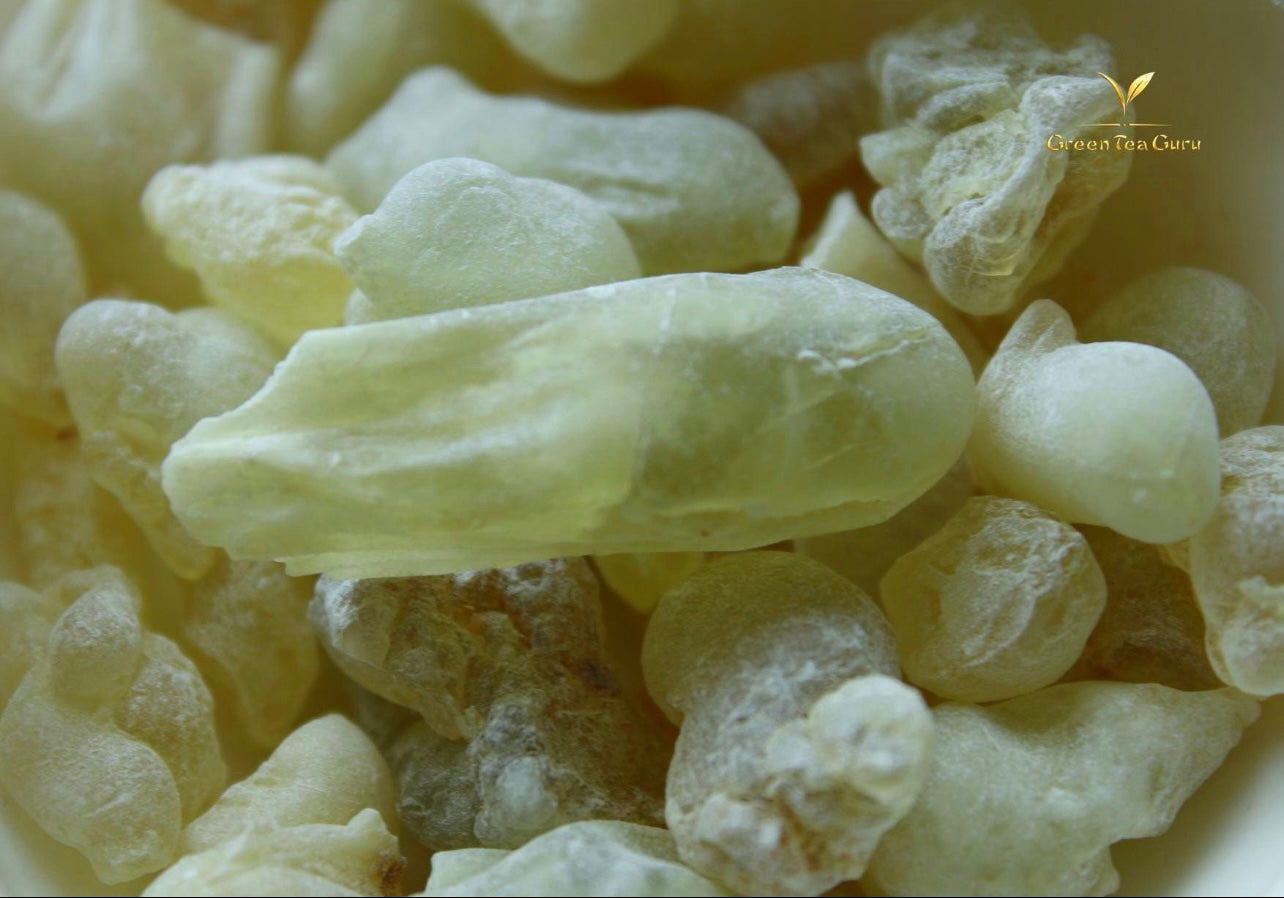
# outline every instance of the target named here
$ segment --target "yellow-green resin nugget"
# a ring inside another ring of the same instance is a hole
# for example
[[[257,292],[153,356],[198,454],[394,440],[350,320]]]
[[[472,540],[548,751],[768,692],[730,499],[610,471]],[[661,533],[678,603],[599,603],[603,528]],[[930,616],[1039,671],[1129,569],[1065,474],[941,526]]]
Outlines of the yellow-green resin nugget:
[[[542,298],[306,334],[260,392],[238,409],[200,423],[175,445],[163,468],[164,487],[184,525],[203,542],[226,547],[235,559],[282,559],[293,574],[323,571],[339,577],[403,576],[493,567],[563,555],[737,549],[883,521],[931,486],[958,457],[971,426],[975,390],[966,358],[939,323],[910,304],[854,279],[815,270],[781,269],[748,275],[690,274],[629,281]]]

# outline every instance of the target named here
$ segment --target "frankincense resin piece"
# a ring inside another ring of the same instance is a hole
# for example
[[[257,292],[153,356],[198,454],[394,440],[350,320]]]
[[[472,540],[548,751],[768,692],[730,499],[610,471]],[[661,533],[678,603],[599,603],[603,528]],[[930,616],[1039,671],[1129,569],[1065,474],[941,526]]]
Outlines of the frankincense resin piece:
[[[747,275],[693,274],[630,281],[549,297],[306,334],[260,393],[236,411],[200,423],[173,450],[164,467],[164,485],[183,523],[204,542],[225,546],[235,558],[283,559],[291,573],[325,572],[348,577],[443,573],[573,554],[737,549],[884,520],[926,490],[956,459],[972,422],[973,386],[967,360],[939,323],[915,307],[858,281],[817,270],[783,269]]]
[[[699,872],[746,894],[813,895],[861,875],[881,835],[908,810],[923,783],[931,738],[930,717],[918,692],[898,681],[894,636],[877,606],[858,587],[812,559],[785,551],[732,554],[706,565],[663,597],[649,621],[642,655],[648,690],[656,701],[681,728],[666,787],[666,819],[683,861]]]
[[[1186,692],[1154,684],[1088,682],[1058,685],[987,707],[948,702],[933,709],[935,737],[929,778],[911,812],[885,835],[870,865],[869,880],[885,895],[1109,895],[1119,886],[1108,848],[1117,840],[1153,836],[1165,831],[1184,802],[1216,768],[1258,714],[1256,702],[1233,690]]]

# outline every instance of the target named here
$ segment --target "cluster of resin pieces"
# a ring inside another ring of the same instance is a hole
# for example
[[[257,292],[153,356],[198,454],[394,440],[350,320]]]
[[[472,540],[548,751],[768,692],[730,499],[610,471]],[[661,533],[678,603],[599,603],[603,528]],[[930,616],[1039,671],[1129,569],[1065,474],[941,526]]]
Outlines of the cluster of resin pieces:
[[[851,54],[865,6],[843,0],[333,0],[253,4],[230,0],[29,0],[0,11],[0,790],[38,829],[82,855],[94,877],[151,896],[535,895],[1106,894],[1120,887],[1110,845],[1161,833],[1284,684],[1284,427],[1261,425],[1275,379],[1273,324],[1264,303],[1225,274],[1181,266],[1148,272],[1110,296],[1039,297],[1128,172],[1131,154],[1049,153],[1042,141],[1117,116],[1111,48],[1093,35],[1056,50],[1010,5],[951,3]],[[864,210],[861,167],[877,187]]]

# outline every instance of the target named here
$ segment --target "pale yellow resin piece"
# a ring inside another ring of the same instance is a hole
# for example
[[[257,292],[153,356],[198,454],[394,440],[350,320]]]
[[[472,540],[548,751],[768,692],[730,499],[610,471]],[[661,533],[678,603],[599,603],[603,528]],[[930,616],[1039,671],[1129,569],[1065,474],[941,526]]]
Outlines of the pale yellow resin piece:
[[[54,347],[62,321],[87,299],[86,281],[75,240],[56,213],[35,200],[11,191],[0,190],[0,329],[0,408],[9,407],[59,426],[71,421],[54,366]]]
[[[1052,684],[1076,662],[1106,603],[1106,583],[1086,541],[1073,527],[1029,503],[989,496],[972,497],[938,532],[895,562],[880,583],[880,596],[897,639],[902,664],[909,681],[944,698],[977,702],[1002,701]]]
[[[870,866],[869,881],[880,894],[892,896],[935,895],[991,895],[1102,896],[1114,893],[1120,883],[1108,850],[1115,841],[1158,835],[1166,830],[1183,803],[1218,766],[1259,712],[1256,702],[1232,690],[1185,692],[1153,684],[1091,682],[1059,685],[988,707],[950,703],[933,708],[935,738],[930,777],[912,811],[883,838]]]
[[[585,111],[533,97],[489,95],[450,69],[434,67],[407,77],[390,101],[330,153],[327,161],[352,201],[362,212],[374,209],[402,176],[425,162],[450,157],[473,157],[499,166],[514,175],[544,178],[577,188],[603,204],[630,237],[645,274],[736,269],[780,261],[789,249],[796,225],[799,201],[789,177],[754,134],[732,121],[699,110],[674,108],[634,112]]]
[[[667,553],[636,553],[599,556],[593,559],[593,563],[606,585],[636,611],[645,615],[651,611],[664,593],[698,569],[705,560],[704,552],[671,552]]]
[[[1284,426],[1269,426],[1243,431],[1222,441],[1221,456],[1223,475],[1222,494],[1209,525],[1189,539],[1189,568],[1194,590],[1206,624],[1206,646],[1213,669],[1225,682],[1253,695],[1266,696],[1284,692]]]
[[[1217,423],[1210,398],[1194,373],[1175,357],[1154,347],[1135,343],[1078,343],[1069,315],[1049,299],[1033,302],[1015,323],[979,381],[977,418],[967,455],[979,483],[989,492],[1025,500],[1074,522],[1108,526],[1133,539],[1156,544],[1184,539],[1208,522],[1218,496]]]
[[[336,240],[334,249],[359,289],[349,304],[345,321],[351,325],[546,295],[639,277],[641,272],[629,239],[602,205],[572,188],[539,178],[515,178],[500,168],[474,159],[443,159],[422,165],[398,181],[373,214],[362,217]]]
[[[875,603],[853,584],[810,558],[783,551],[731,554],[705,566],[662,598],[648,624],[642,658],[651,697],[681,726],[666,789],[666,819],[683,861],[700,873],[747,895],[813,895],[861,875],[882,834],[908,811],[924,781],[931,739],[930,715],[917,691],[898,681],[893,633]]]
[[[356,220],[357,214],[342,197],[330,172],[307,157],[282,155],[220,161],[204,166],[169,166],[152,177],[141,199],[148,226],[163,240],[169,257],[181,267],[195,271],[209,300],[255,325],[279,343],[288,346],[305,330],[339,325],[352,285],[331,248],[334,239]]]
[[[123,882],[166,866],[177,852],[182,822],[197,815],[220,791],[227,776],[214,727],[212,699],[195,667],[170,640],[144,630],[139,619],[140,601],[134,589],[115,568],[101,567],[69,575],[60,586],[73,601],[51,629],[46,650],[20,684],[0,718],[0,780],[12,798],[54,838],[83,852],[103,882]]]
[[[119,499],[175,574],[194,579],[205,573],[215,561],[215,552],[194,540],[174,517],[160,486],[160,466],[171,445],[204,416],[218,414],[243,402],[265,381],[277,355],[255,332],[220,310],[200,307],[175,314],[148,303],[103,299],[82,306],[64,325],[55,351],[58,369],[96,481]]]
[[[42,653],[50,630],[63,610],[62,604],[53,596],[32,590],[20,583],[12,582],[0,582],[0,711],[2,711],[28,670]]]
[[[233,557],[284,560],[290,572],[362,577],[453,572],[566,555],[737,549],[884,520],[925,491],[955,460],[972,423],[973,385],[966,359],[936,320],[907,303],[852,279],[817,271],[782,269],[749,275],[693,274],[631,281],[543,298],[307,334],[256,397],[231,413],[203,422],[175,446],[164,466],[164,486],[184,524],[204,542],[226,547]]]

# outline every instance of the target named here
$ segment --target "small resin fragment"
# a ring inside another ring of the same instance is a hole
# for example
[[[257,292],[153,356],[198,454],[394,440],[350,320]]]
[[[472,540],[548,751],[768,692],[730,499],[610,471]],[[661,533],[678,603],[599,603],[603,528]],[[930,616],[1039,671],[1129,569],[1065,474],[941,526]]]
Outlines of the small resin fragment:
[[[1153,345],[1171,352],[1192,368],[1207,390],[1215,407],[1222,437],[1259,424],[1273,387],[1276,361],[1276,343],[1271,318],[1262,302],[1238,283],[1214,272],[1195,268],[1170,267],[1146,274],[1110,298],[1083,326],[1081,334],[1083,341],[1124,340]]]
[[[1267,426],[1239,432],[1221,442],[1222,493],[1209,524],[1189,540],[1189,573],[1206,626],[1206,648],[1214,671],[1226,683],[1253,695],[1266,696],[1284,692],[1284,426]]]
[[[1151,682],[1192,691],[1218,688],[1221,684],[1211,668],[1204,648],[1205,626],[1188,575],[1163,561],[1156,546],[1136,542],[1105,528],[1081,526],[1081,530],[1104,574],[1107,587],[1107,605],[1068,678],[1078,680],[1108,679],[1130,682]]]
[[[950,4],[909,28],[880,38],[869,50],[870,77],[880,97],[885,130],[862,138],[862,159],[881,188],[872,202],[873,219],[900,251],[923,264],[935,287],[958,309],[983,316],[1004,311],[1030,286],[1050,277],[1084,236],[1100,203],[1126,179],[1131,152],[1051,152],[1055,140],[1070,140],[1119,114],[1111,87],[1093,73],[1115,70],[1110,45],[1093,35],[1080,36],[1064,53],[1052,50],[1041,41],[1022,10],[1014,4]]]
[[[519,54],[553,76],[570,81],[583,82],[605,81],[620,73],[662,37],[674,18],[680,0],[543,0],[533,3],[528,0],[462,0],[465,4],[487,19]]]
[[[974,387],[966,359],[939,323],[915,307],[858,281],[816,270],[782,269],[748,275],[694,274],[642,279],[543,298],[310,333],[303,337],[260,393],[236,411],[200,423],[174,447],[164,467],[164,486],[184,524],[205,543],[225,546],[234,558],[283,559],[291,573],[384,576],[471,570],[563,555],[737,549],[883,521],[926,490],[958,457],[971,422]]]
[[[0,712],[23,678],[42,652],[51,628],[64,609],[54,597],[33,590],[17,582],[0,582]]]
[[[869,882],[885,895],[1108,895],[1119,887],[1108,849],[1115,841],[1158,835],[1168,828],[1181,805],[1218,766],[1259,712],[1255,702],[1233,690],[1186,692],[1154,684],[1089,682],[1058,685],[988,707],[949,703],[933,708],[935,738],[928,780],[909,815],[887,833],[870,863]]]
[[[880,583],[880,595],[897,640],[902,666],[909,681],[944,698],[977,702],[997,701],[1030,692],[1056,682],[1076,661],[1106,604],[1106,583],[1086,541],[1074,528],[1029,503],[989,496],[973,497],[935,534],[895,562]]]
[[[328,170],[303,156],[261,156],[202,165],[171,166],[161,170],[150,181],[141,199],[148,226],[164,241],[168,255],[178,266],[195,271],[208,300],[248,321],[287,347],[305,330],[339,325],[352,286],[330,247],[336,237],[357,219],[356,212],[346,203]]]
[[[273,747],[292,729],[316,679],[319,669],[320,651],[306,614],[312,586],[311,580],[287,577],[279,565],[265,562],[235,562],[222,556],[205,576],[193,583],[183,604],[181,634],[191,648],[216,697],[231,708],[243,732],[260,745]]]
[[[668,553],[638,553],[597,556],[592,561],[606,585],[636,611],[645,614],[653,609],[663,594],[701,566],[706,554],[698,552],[672,552]]]
[[[878,597],[880,580],[894,562],[940,529],[976,490],[966,463],[961,458],[934,486],[891,518],[879,524],[794,541],[795,551],[816,559],[849,579],[871,596]]]
[[[191,281],[164,262],[139,210],[139,196],[151,175],[166,164],[262,152],[272,140],[272,111],[282,67],[280,50],[196,20],[163,0],[31,0],[0,37],[0,164],[8,185],[39,199],[59,212],[80,241],[92,282],[113,291],[127,285],[168,302],[194,298]]]
[[[315,823],[283,827],[267,826],[247,831],[204,852],[183,857],[148,886],[142,894],[151,898],[162,896],[244,896],[248,898],[283,898],[353,896],[379,897],[401,895],[401,873],[404,863],[395,835],[389,832],[377,811],[366,808],[344,825]]]
[[[780,260],[789,249],[797,221],[798,197],[785,172],[752,133],[732,121],[699,110],[674,108],[624,113],[584,111],[532,97],[488,95],[451,70],[435,66],[407,78],[390,100],[326,159],[353,203],[363,211],[373,210],[401,177],[425,162],[452,157],[473,157],[499,166],[514,175],[543,178],[577,188],[602,204],[628,234],[645,273],[739,269]]]
[[[817,231],[806,243],[800,265],[805,268],[818,268],[858,279],[910,302],[932,315],[949,331],[978,373],[984,368],[988,355],[982,348],[971,327],[954,308],[939,295],[929,281],[897,252],[861,212],[852,193],[844,190],[834,196]]]
[[[666,819],[683,861],[700,873],[747,894],[814,895],[845,880],[859,878],[882,834],[907,812],[924,780],[931,737],[930,715],[918,693],[897,680],[896,646],[880,609],[858,587],[812,559],[784,551],[731,554],[703,567],[663,597],[649,621],[642,655],[651,696],[681,728],[666,787]]]
[[[1138,343],[1078,343],[1068,314],[1055,303],[1043,299],[1031,304],[1014,324],[978,383],[978,411],[967,454],[978,481],[987,491],[1034,503],[1072,522],[1104,525],[1134,539],[1155,543],[1172,542],[1190,536],[1209,520],[1218,495],[1217,422],[1209,396],[1193,372],[1170,353]]]
[[[138,595],[118,570],[104,566],[70,575],[60,584],[67,598],[77,597],[50,630],[46,648],[12,696],[0,719],[0,778],[11,797],[54,838],[83,852],[103,882],[122,882],[161,868],[171,862],[178,848],[182,824],[203,810],[223,786],[226,774],[214,728],[212,699],[195,667],[171,641],[141,628]]]
[[[657,822],[665,753],[650,724],[623,699],[606,658],[597,583],[587,563],[577,559],[437,577],[340,581],[320,579],[311,615],[325,646],[341,669],[368,690],[420,713],[424,723],[398,733],[411,720],[391,721],[380,738],[401,782],[402,817],[419,838],[433,848],[477,844],[509,848],[562,823],[595,817]],[[465,815],[450,813],[469,794]]]
[[[171,445],[202,418],[235,407],[258,389],[271,371],[276,357],[270,346],[247,327],[220,310],[204,308],[172,313],[149,303],[104,299],[82,306],[66,321],[58,340],[55,360],[96,481],[114,494],[146,534],[156,551],[178,575],[194,579],[209,570],[216,553],[193,539],[174,516],[160,486],[160,466]]]
[[[588,821],[563,825],[530,841],[517,850],[463,849],[434,854],[432,872],[422,896],[561,896],[570,895],[691,896],[728,896],[734,893],[686,868],[679,859],[671,835],[663,829],[618,821]]]
[[[347,309],[348,324],[390,319],[558,293],[641,276],[637,260],[627,237],[603,206],[571,187],[537,178],[515,178],[496,166],[473,159],[443,159],[420,166],[398,181],[373,214],[362,217],[339,237],[334,249],[360,291]]]
[[[35,200],[11,191],[0,190],[0,231],[5,237],[0,243],[0,407],[9,407],[59,426],[70,421],[54,364],[54,345],[64,319],[87,300],[86,282],[75,240],[56,213]]]
[[[183,834],[182,853],[198,854],[252,832],[317,824],[342,826],[365,808],[374,808],[386,821],[394,821],[394,788],[387,766],[377,748],[357,726],[337,713],[305,723],[284,739],[265,762],[248,778],[229,787],[207,811],[188,825]]]

